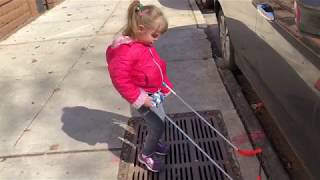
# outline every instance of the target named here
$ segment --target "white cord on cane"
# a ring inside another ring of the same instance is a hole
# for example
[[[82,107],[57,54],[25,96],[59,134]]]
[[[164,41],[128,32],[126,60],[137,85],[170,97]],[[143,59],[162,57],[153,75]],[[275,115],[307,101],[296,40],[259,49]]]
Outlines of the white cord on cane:
[[[163,82],[163,85],[171,91],[169,92],[171,92],[176,96],[189,108],[204,122],[214,131],[222,138],[233,148],[237,151],[240,149],[238,148],[233,144],[226,138],[215,128],[208,122],[198,113],[188,104],[178,95],[177,94],[174,90],[170,88],[167,84]]]
[[[224,171],[224,169],[219,166],[205,151],[199,147],[199,145],[194,142],[193,139],[188,136],[178,125],[174,122],[173,121],[171,118],[166,115],[166,119],[180,131],[193,145],[209,159],[227,178],[228,176],[228,179],[233,180],[233,178],[228,175],[230,174],[226,174],[228,173]]]

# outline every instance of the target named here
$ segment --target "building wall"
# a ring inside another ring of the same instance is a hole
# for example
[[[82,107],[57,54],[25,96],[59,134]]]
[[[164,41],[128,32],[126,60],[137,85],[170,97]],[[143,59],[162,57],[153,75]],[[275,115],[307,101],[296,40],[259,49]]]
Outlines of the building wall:
[[[61,0],[0,0],[0,39],[2,39],[6,37],[27,23],[31,21],[35,18],[41,13],[45,10],[49,9],[53,7],[58,4]]]
[[[48,8],[51,9],[52,8],[61,2],[63,0],[45,0],[45,4],[46,3]]]

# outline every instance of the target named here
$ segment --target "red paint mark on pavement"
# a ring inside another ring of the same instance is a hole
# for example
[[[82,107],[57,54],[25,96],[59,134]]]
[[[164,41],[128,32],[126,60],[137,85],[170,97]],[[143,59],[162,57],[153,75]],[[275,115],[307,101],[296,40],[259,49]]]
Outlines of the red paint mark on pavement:
[[[119,157],[112,157],[111,162],[114,164],[118,164],[120,161]]]
[[[265,134],[260,130],[255,130],[257,131],[252,131],[251,133],[247,135],[246,133],[241,134],[232,138],[231,139],[233,143],[237,146],[244,144],[249,142],[248,136],[250,136],[251,140],[256,143],[256,142],[263,141],[261,140],[265,139]]]
[[[246,134],[242,134],[231,138],[231,141],[237,146],[239,146],[240,145],[248,142],[248,139]]]
[[[320,79],[318,79],[315,84],[315,88],[320,91]]]
[[[254,110],[255,113],[259,113],[264,111],[265,108],[263,102],[259,102],[257,103],[251,105],[251,106]]]
[[[53,151],[54,150],[58,150],[59,148],[59,144],[55,144],[51,145],[49,149]]]

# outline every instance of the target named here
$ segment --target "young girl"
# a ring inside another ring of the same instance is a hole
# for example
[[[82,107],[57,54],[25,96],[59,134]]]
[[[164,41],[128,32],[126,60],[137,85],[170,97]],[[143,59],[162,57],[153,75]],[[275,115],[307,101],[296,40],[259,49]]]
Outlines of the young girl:
[[[154,154],[166,155],[169,149],[168,145],[160,142],[160,139],[164,131],[164,123],[165,113],[162,104],[163,97],[168,95],[170,91],[162,85],[165,83],[170,87],[172,86],[166,73],[166,63],[160,58],[153,45],[155,41],[159,39],[160,35],[166,32],[168,28],[168,24],[166,19],[160,9],[152,5],[143,6],[139,1],[133,1],[128,8],[128,20],[123,35],[114,40],[112,44],[108,48],[106,54],[109,73],[114,86],[124,99],[125,99],[136,108],[141,115],[145,118],[148,132],[142,151],[138,156],[138,160],[150,170],[157,173],[160,169],[160,161],[154,158]],[[154,97],[158,97],[159,102],[155,103],[153,100]]]

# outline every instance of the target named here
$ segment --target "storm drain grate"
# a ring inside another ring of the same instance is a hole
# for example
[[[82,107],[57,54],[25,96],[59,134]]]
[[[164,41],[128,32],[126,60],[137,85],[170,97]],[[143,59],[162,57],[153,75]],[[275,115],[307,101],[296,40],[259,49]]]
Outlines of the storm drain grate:
[[[129,126],[133,127],[133,132],[126,131],[124,138],[132,143],[124,143],[121,155],[121,161],[119,170],[118,179],[123,180],[221,180],[228,179],[215,166],[174,127],[171,123],[166,120],[164,138],[165,143],[170,144],[170,150],[168,156],[159,156],[158,158],[162,160],[164,164],[160,173],[154,173],[147,171],[145,167],[138,161],[137,156],[141,150],[144,139],[148,133],[145,126],[142,118],[134,118],[129,121]],[[230,154],[228,152],[224,142],[220,137],[206,125],[193,113],[181,113],[169,115],[178,126],[185,132],[204,150],[232,177],[235,177],[235,167]],[[226,135],[220,111],[206,111],[204,112],[198,112],[212,125],[222,133]],[[234,179],[239,179],[238,177]]]

